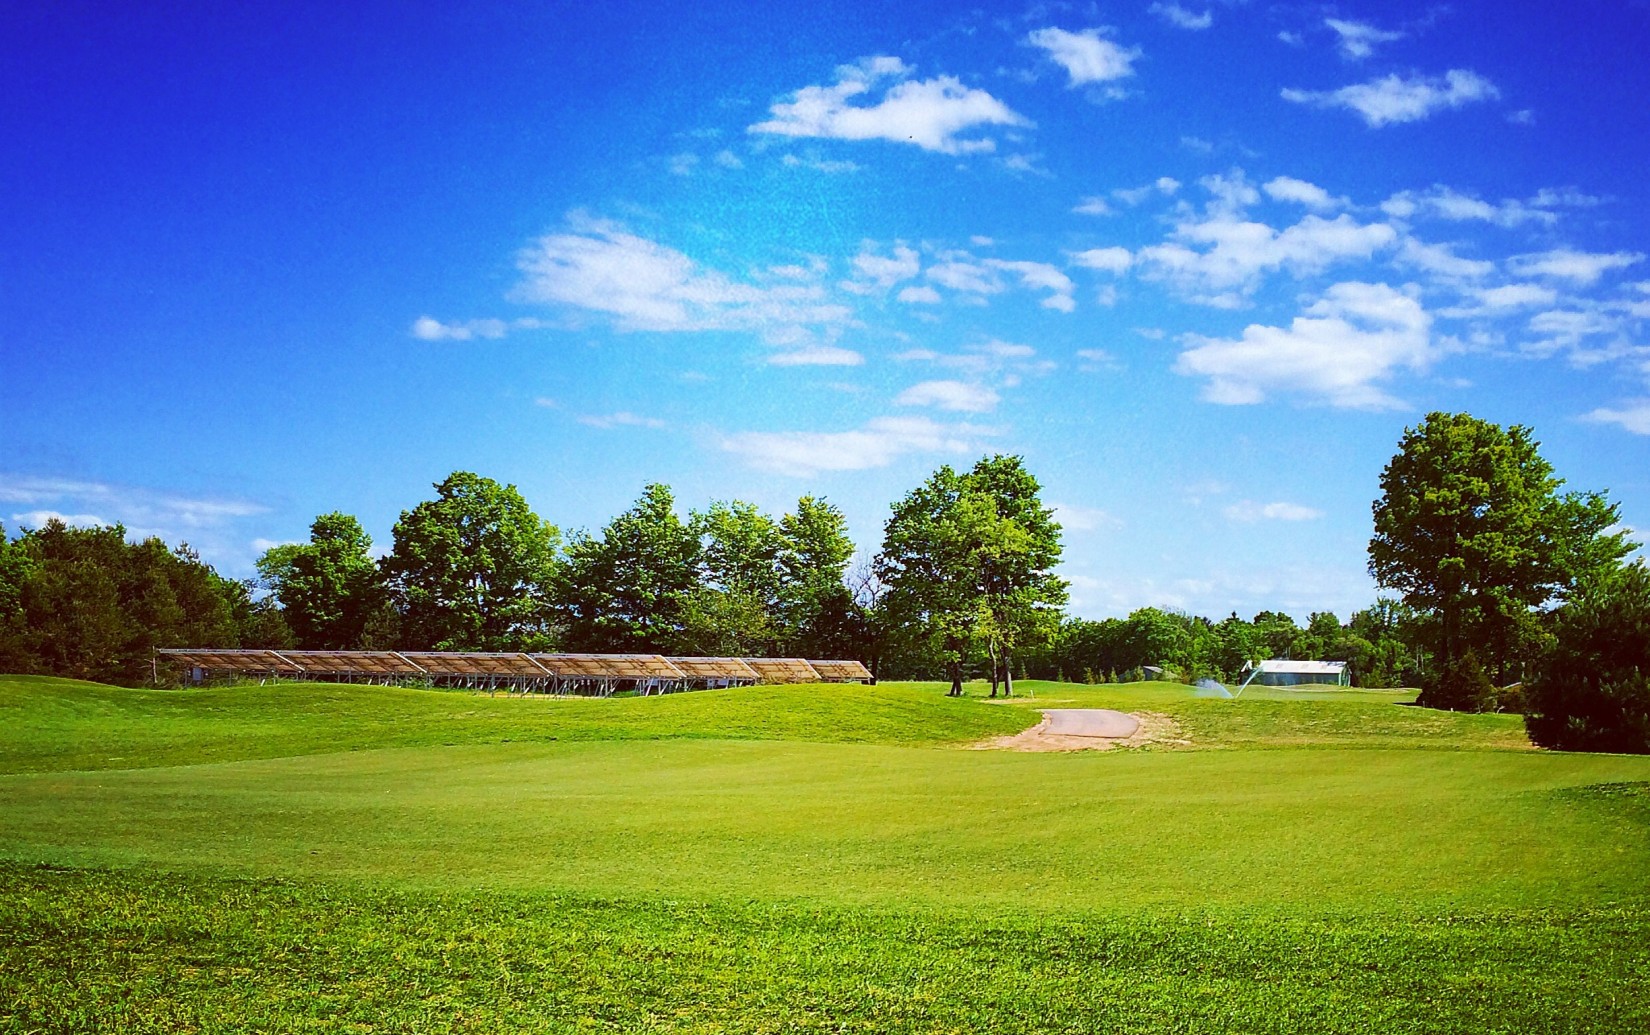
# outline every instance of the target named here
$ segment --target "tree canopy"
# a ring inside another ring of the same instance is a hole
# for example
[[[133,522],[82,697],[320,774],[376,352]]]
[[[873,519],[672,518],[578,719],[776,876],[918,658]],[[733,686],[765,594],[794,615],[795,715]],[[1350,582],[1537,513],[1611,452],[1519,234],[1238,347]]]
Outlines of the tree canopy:
[[[1517,425],[1507,428],[1463,414],[1430,413],[1416,428],[1405,429],[1398,451],[1381,475],[1381,495],[1374,505],[1375,533],[1369,544],[1369,570],[1379,585],[1401,591],[1405,603],[1425,618],[1421,627],[1442,671],[1470,651],[1501,681],[1521,661],[1537,654],[1543,635],[1537,610],[1611,571],[1634,546],[1617,527],[1619,511],[1600,492],[1558,492],[1563,483],[1540,455],[1530,429]]]
[[[1554,644],[1543,658],[1525,693],[1525,720],[1532,739],[1544,746],[1558,749],[1650,753],[1650,568],[1640,561],[1585,587],[1555,615]]]
[[[369,553],[372,541],[355,517],[335,512],[318,516],[311,526],[309,543],[281,544],[265,552],[256,565],[281,607],[296,646],[302,649],[351,649],[362,645],[369,621],[385,599],[378,566]]]
[[[510,650],[548,645],[550,633],[550,596],[556,569],[557,529],[534,514],[516,488],[461,470],[435,485],[437,497],[403,512],[393,531],[394,547],[382,565],[388,586],[401,614],[401,640],[407,648],[445,650]]]

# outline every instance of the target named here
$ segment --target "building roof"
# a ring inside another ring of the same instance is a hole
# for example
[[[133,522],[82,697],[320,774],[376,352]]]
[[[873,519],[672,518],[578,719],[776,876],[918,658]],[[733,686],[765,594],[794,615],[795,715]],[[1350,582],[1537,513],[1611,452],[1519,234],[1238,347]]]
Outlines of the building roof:
[[[1251,665],[1252,669],[1261,673],[1337,675],[1345,670],[1347,663],[1342,661],[1293,660],[1285,659],[1262,660],[1258,665]]]

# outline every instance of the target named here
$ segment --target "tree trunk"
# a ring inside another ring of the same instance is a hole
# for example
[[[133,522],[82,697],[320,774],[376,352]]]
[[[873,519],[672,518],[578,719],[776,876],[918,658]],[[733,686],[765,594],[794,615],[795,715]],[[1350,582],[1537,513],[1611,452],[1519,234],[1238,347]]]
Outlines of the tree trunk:
[[[999,672],[996,648],[995,643],[988,643],[988,657],[991,687],[990,697],[994,699],[998,696],[999,680]]]
[[[1012,660],[1010,652],[1005,647],[1003,658],[1003,671],[1004,697],[1012,697],[1013,693],[1013,685]]]

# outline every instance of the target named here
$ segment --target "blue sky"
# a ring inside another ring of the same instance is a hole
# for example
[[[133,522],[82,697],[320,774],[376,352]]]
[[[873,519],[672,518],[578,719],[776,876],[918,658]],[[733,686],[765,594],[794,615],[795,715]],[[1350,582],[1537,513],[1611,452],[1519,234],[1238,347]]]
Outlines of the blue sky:
[[[1330,5],[1203,2],[1033,6],[681,4],[269,5],[155,5],[111,15],[106,5],[47,4],[12,14],[0,56],[0,517],[12,531],[55,514],[189,540],[223,571],[243,576],[267,544],[299,538],[319,511],[354,512],[383,546],[397,516],[455,468],[515,483],[539,513],[565,528],[601,526],[653,480],[672,484],[684,508],[737,496],[779,513],[805,492],[842,505],[862,549],[875,549],[888,505],[936,468],[997,451],[1023,454],[1064,521],[1075,613],[1099,617],[1154,603],[1209,614],[1356,609],[1374,598],[1364,553],[1378,477],[1404,428],[1435,408],[1530,425],[1572,487],[1609,490],[1630,526],[1650,529],[1650,62],[1650,5],[1584,1],[1573,4]]]

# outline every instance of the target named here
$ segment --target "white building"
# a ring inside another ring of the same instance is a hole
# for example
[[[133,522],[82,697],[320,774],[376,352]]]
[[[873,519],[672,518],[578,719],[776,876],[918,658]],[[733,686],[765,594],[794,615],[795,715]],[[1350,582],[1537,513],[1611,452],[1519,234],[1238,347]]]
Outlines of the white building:
[[[1350,680],[1345,661],[1329,661],[1273,659],[1245,666],[1241,685],[1255,684],[1270,686],[1295,686],[1308,684],[1350,686]]]

